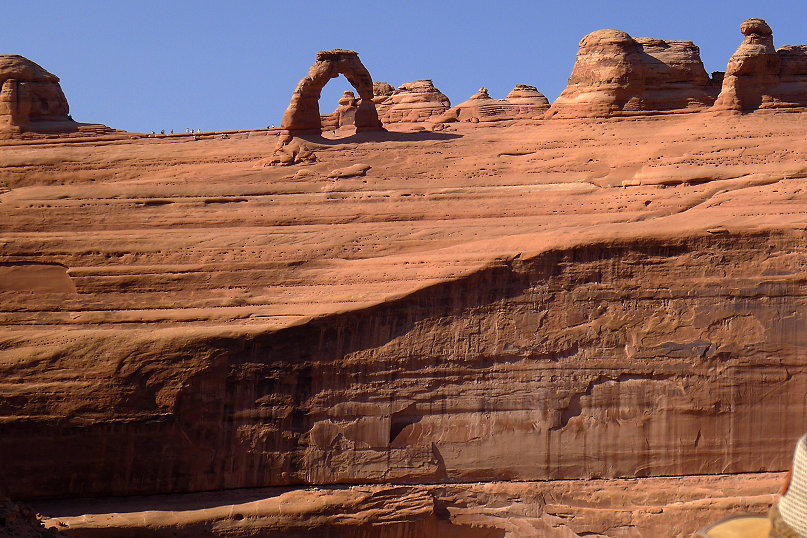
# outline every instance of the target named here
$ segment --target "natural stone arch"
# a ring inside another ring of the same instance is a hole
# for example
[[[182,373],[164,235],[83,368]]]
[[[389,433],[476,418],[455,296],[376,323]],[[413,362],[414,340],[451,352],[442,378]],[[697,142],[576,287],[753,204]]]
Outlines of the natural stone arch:
[[[299,82],[292,96],[290,104],[283,117],[281,128],[293,133],[321,133],[322,128],[319,107],[319,100],[322,89],[328,81],[342,74],[357,91],[360,101],[355,117],[356,132],[383,130],[373,100],[373,81],[369,72],[361,62],[356,51],[336,49],[328,51],[321,51],[317,53],[315,62],[310,69],[308,75]]]

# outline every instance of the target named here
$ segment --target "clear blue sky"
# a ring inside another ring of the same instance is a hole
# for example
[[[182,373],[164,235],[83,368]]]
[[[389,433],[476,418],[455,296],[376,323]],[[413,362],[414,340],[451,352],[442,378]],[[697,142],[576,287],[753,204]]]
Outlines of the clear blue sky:
[[[551,101],[562,91],[572,67],[580,38],[600,28],[619,28],[635,36],[693,40],[700,48],[706,71],[724,70],[727,61],[740,42],[739,24],[751,16],[764,17],[773,29],[776,46],[807,43],[807,1],[772,2],[634,1],[420,1],[361,0],[328,2],[167,0],[127,2],[121,1],[33,0],[3,3],[0,19],[0,53],[21,53],[60,77],[74,117],[79,121],[97,122],[132,131],[203,129],[248,129],[279,123],[297,81],[305,75],[318,50],[337,48],[355,49],[375,79],[397,84],[428,77],[455,103],[463,101],[484,84],[493,96],[501,98],[517,83],[535,84]],[[321,103],[322,112],[330,112],[348,84],[342,76],[326,86]]]

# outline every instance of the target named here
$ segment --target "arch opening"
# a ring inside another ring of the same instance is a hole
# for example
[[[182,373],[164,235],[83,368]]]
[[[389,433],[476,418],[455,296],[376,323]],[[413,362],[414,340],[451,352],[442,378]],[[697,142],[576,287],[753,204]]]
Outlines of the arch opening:
[[[356,91],[358,102],[355,112],[355,122],[356,132],[383,131],[373,100],[373,83],[371,75],[359,59],[355,51],[336,49],[328,51],[321,51],[317,53],[315,62],[310,69],[308,75],[299,82],[292,96],[290,104],[285,113],[281,125],[282,129],[295,134],[312,133],[321,134],[322,130],[319,103],[323,87],[333,78],[343,75]]]

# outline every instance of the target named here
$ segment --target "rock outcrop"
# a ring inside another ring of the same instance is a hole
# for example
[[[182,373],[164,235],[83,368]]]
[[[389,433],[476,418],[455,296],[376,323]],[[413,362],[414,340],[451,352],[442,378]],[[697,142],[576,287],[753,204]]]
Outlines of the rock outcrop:
[[[355,126],[355,117],[359,105],[359,101],[355,96],[354,92],[347,90],[343,94],[339,100],[338,105],[334,112],[330,114],[321,116],[322,129],[327,130],[334,130],[343,127],[351,127]]]
[[[424,79],[402,84],[391,94],[377,104],[378,112],[382,123],[418,123],[427,121],[440,115],[447,111],[451,106],[450,100],[434,86],[433,81]],[[379,85],[379,91],[387,91],[386,87]]]
[[[743,22],[740,29],[745,38],[728,63],[720,94],[714,106],[714,110],[749,111],[759,109],[807,107],[807,45],[786,46],[776,51],[770,26],[763,19],[752,18]]]
[[[382,81],[378,81],[373,83],[373,100],[377,105],[384,101],[395,92],[395,88],[387,82]]]
[[[276,132],[261,130],[189,144],[187,137],[127,138],[114,143],[2,144],[0,156],[0,490],[35,506],[41,499],[200,493],[203,501],[179,510],[131,508],[100,511],[95,521],[53,511],[47,524],[108,536],[104,524],[117,519],[131,537],[152,523],[168,535],[246,534],[265,524],[278,536],[333,533],[347,536],[474,535],[685,536],[708,510],[763,509],[792,458],[792,443],[804,433],[807,384],[807,243],[807,146],[803,143],[807,109],[721,118],[700,113],[618,119],[523,122],[489,130],[458,122],[447,132],[395,133],[321,145],[283,132],[283,164],[301,163],[295,170],[261,165]],[[765,486],[747,486],[750,472],[765,474]],[[262,496],[246,488],[283,487]],[[522,87],[513,99],[531,97]]]
[[[44,523],[62,528],[72,537],[126,538],[144,535],[161,538],[256,536],[275,538],[302,538],[310,536],[365,538],[466,538],[614,536],[690,536],[692,532],[733,512],[764,514],[768,510],[783,479],[782,474],[765,474],[610,480],[570,480],[564,481],[472,483],[429,485],[332,486],[328,488],[273,488],[153,497],[37,502],[34,507],[50,516]]]
[[[450,109],[435,119],[436,123],[459,121],[474,123],[524,119],[540,119],[549,108],[549,101],[533,86],[518,84],[508,95],[506,99],[494,99],[490,97],[487,89],[483,87],[479,92],[464,102]]]
[[[359,102],[355,112],[355,125],[358,132],[383,129],[379,120],[373,100],[373,83],[372,78],[355,51],[336,49],[328,51],[321,51],[317,53],[315,62],[310,69],[308,75],[299,82],[292,96],[290,104],[285,113],[280,127],[290,133],[298,134],[311,133],[321,133],[322,127],[318,102],[323,88],[327,82],[343,74],[359,94]]]
[[[59,131],[76,129],[78,125],[69,115],[69,108],[67,100],[59,84],[59,77],[50,73],[34,62],[18,55],[0,55],[0,132],[21,132],[29,130]]]
[[[566,87],[547,113],[547,117],[599,117],[697,111],[706,109],[714,103],[719,87],[711,81],[702,64],[698,47],[689,41],[667,41],[651,38],[633,38],[624,31],[607,29],[593,32],[581,40],[575,65]]]

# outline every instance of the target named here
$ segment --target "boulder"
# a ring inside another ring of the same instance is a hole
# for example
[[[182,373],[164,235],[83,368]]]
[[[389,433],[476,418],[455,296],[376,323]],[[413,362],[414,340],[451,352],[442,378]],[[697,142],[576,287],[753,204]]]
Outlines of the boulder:
[[[451,107],[450,100],[434,86],[433,81],[424,79],[405,83],[377,105],[379,116],[383,124],[389,123],[410,122],[414,123],[427,121],[444,113]],[[379,89],[385,91],[386,87]]]
[[[34,62],[20,55],[0,55],[0,131],[17,132],[32,130],[58,131],[75,129],[78,125],[69,115],[69,108],[67,100],[59,84],[59,77],[50,73]]]
[[[627,115],[643,115],[704,110],[712,105],[720,87],[713,83],[704,69],[699,53],[699,48],[690,41],[668,41],[652,38],[634,38],[620,30],[606,29],[593,32],[581,40],[575,64],[567,86],[549,110],[548,117],[601,117]]]
[[[542,117],[549,107],[549,101],[535,87],[522,84],[518,84],[508,95],[506,99],[494,99],[490,97],[487,88],[483,87],[466,101],[452,108],[435,120],[439,123],[458,121],[475,123],[523,119],[537,119]]]
[[[722,110],[746,112],[758,109],[803,107],[807,105],[807,45],[785,46],[776,51],[770,26],[763,19],[752,18],[743,22],[740,29],[745,38],[728,63],[720,94],[714,106],[714,110]]]

